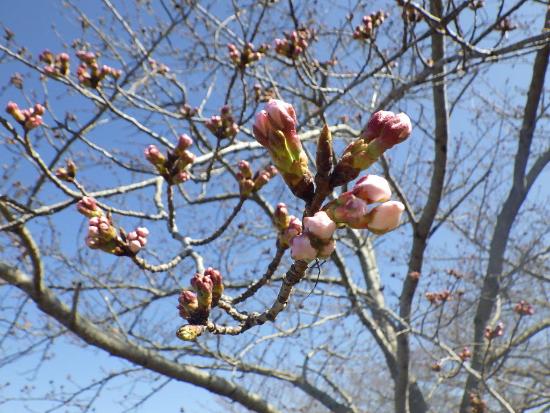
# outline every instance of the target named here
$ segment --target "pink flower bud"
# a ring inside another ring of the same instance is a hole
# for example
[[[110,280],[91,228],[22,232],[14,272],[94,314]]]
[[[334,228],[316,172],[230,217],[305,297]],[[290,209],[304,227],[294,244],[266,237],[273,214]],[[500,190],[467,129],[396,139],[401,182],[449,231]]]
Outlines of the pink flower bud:
[[[253,126],[253,132],[256,139],[262,146],[267,147],[268,143],[269,123],[267,112],[263,110],[256,115],[255,122]]]
[[[94,198],[85,196],[81,200],[77,202],[76,206],[79,213],[86,216],[86,217],[91,218],[90,223],[91,223],[95,216],[95,220],[96,219],[104,214],[97,204],[97,202]]]
[[[318,253],[316,249],[311,245],[310,240],[307,234],[303,234],[294,237],[290,242],[291,250],[291,257],[295,260],[299,260],[310,261],[316,258]]]
[[[285,229],[287,228],[289,223],[290,223],[290,219],[286,205],[287,204],[281,203],[279,203],[276,207],[274,214],[274,221],[276,226],[280,229]]]
[[[249,162],[245,160],[241,160],[238,164],[238,167],[243,178],[246,179],[251,179],[253,175],[250,166]]]
[[[193,292],[189,290],[182,290],[178,299],[179,303],[178,307],[179,314],[182,318],[186,319],[190,318],[193,314],[198,308],[198,304],[197,295]]]
[[[63,53],[58,54],[57,58],[60,62],[65,63],[67,63],[70,59],[69,55],[68,54],[63,52]]]
[[[361,135],[367,142],[369,142],[377,137],[381,134],[384,127],[393,117],[394,113],[390,111],[385,111],[381,110],[381,111],[376,112],[372,115],[363,131]]]
[[[338,198],[336,202],[331,203],[327,212],[332,219],[336,222],[346,224],[353,228],[359,229],[365,227],[365,223],[368,212],[368,204],[364,201],[356,196],[351,192],[345,192]]]
[[[336,228],[335,222],[330,219],[326,212],[322,211],[318,211],[313,217],[304,217],[304,225],[305,229],[318,238],[324,240],[329,240],[332,236]]]
[[[352,190],[354,195],[368,203],[383,202],[389,201],[391,197],[391,190],[389,184],[385,178],[375,175],[367,175],[359,179]]]
[[[283,247],[288,247],[293,239],[303,232],[302,223],[297,217],[291,215],[289,218],[289,222],[287,227],[280,233],[279,238],[280,245]]]
[[[377,234],[382,234],[390,231],[394,229],[399,225],[402,212],[405,210],[404,206],[401,202],[395,201],[388,201],[374,208],[369,214],[368,224],[367,226],[369,230]]]
[[[19,110],[18,106],[15,102],[11,101],[10,100],[6,106],[6,112],[13,115],[15,112]]]
[[[178,138],[178,143],[176,149],[176,151],[183,151],[188,148],[193,144],[193,141],[191,137],[190,137],[186,134],[181,134]]]
[[[270,120],[274,128],[281,130],[286,133],[288,131],[295,131],[297,121],[296,116],[294,109],[292,105],[281,100],[271,99],[266,106],[266,110]]]
[[[36,103],[33,109],[33,114],[39,115],[43,115],[45,111],[45,110],[44,106],[38,103]]]
[[[388,149],[395,145],[404,141],[410,136],[412,129],[412,125],[408,116],[404,113],[394,114],[393,112],[385,111],[379,111],[372,115],[366,127],[361,135],[366,142],[370,142],[375,139],[379,139],[381,144],[384,149]]]
[[[147,160],[151,163],[156,166],[162,166],[165,160],[164,156],[155,145],[149,145],[144,151],[145,156]]]

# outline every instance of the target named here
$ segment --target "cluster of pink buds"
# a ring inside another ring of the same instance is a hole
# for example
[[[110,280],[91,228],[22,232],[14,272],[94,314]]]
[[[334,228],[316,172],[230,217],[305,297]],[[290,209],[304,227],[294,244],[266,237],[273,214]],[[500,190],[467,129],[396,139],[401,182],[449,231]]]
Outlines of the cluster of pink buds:
[[[182,116],[186,119],[188,119],[196,115],[198,112],[197,108],[193,108],[192,106],[187,103],[184,103],[179,110]]]
[[[489,326],[488,325],[485,329],[485,334],[484,332],[485,337],[489,340],[493,340],[495,338],[500,337],[503,335],[504,331],[504,323],[500,322],[493,328]]]
[[[63,52],[55,55],[49,50],[44,50],[39,56],[40,61],[44,62],[47,65],[43,68],[45,73],[51,76],[66,76],[69,74],[70,64],[70,58],[68,54]]]
[[[78,212],[87,217],[90,218],[103,216],[103,212],[99,206],[97,205],[97,201],[91,197],[86,196],[79,200],[76,205]]]
[[[468,347],[464,347],[458,354],[458,355],[462,361],[464,361],[470,359],[472,355],[471,351]]]
[[[293,237],[290,241],[291,253],[292,259],[299,260],[310,261],[317,258],[324,259],[329,258],[335,248],[335,243],[333,236],[336,229],[336,225],[323,210],[317,213],[312,217],[305,217],[303,224],[304,230],[300,235]]]
[[[86,244],[93,249],[98,249],[119,256],[133,256],[147,244],[147,239],[149,232],[147,228],[143,227],[139,227],[135,230],[127,234],[122,231],[122,236],[118,235],[110,215],[105,215],[101,208],[97,205],[97,201],[94,198],[85,196],[76,205],[79,213],[89,218],[88,229],[88,233],[86,239]]]
[[[366,169],[376,162],[385,151],[404,141],[410,136],[412,129],[411,121],[407,115],[403,113],[396,114],[388,111],[378,111],[372,115],[366,126],[361,133],[360,137],[346,147],[340,160],[336,166],[331,179],[331,183],[333,187],[340,186],[351,181],[359,175],[360,171]]]
[[[274,223],[278,231],[278,242],[281,247],[288,248],[292,239],[301,234],[303,230],[301,220],[292,215],[289,215],[287,207],[284,203],[279,203],[274,213]]]
[[[77,166],[76,165],[72,160],[68,160],[65,167],[60,167],[56,170],[55,175],[61,180],[69,182],[73,182],[76,177],[77,170]]]
[[[166,65],[162,63],[160,63],[153,59],[149,59],[149,63],[153,72],[158,74],[161,75],[165,75],[169,73],[170,72],[170,68]]]
[[[362,20],[362,25],[357,26],[353,34],[353,39],[364,40],[372,40],[375,36],[375,31],[383,22],[388,16],[388,13],[381,10],[368,15],[364,16]]]
[[[263,44],[255,51],[253,43],[246,43],[241,52],[234,44],[230,43],[227,46],[229,53],[230,58],[234,65],[242,70],[249,65],[260,60],[265,54],[269,48],[269,45]]]
[[[193,140],[186,134],[181,134],[178,139],[178,142],[174,150],[169,152],[166,157],[155,145],[149,145],[144,151],[145,158],[151,163],[170,185],[178,184],[187,181],[190,177],[188,170],[190,166],[195,161],[195,155],[187,149],[193,144]]]
[[[137,229],[127,234],[126,237],[127,244],[130,251],[135,254],[144,247],[147,243],[147,238],[149,234],[149,230],[144,227],[138,227]]]
[[[43,123],[42,116],[46,110],[43,105],[37,103],[34,107],[22,110],[18,106],[15,102],[10,101],[6,106],[6,112],[10,114],[18,123],[22,125],[25,130],[28,131],[35,128],[39,126]]]
[[[382,234],[390,231],[394,229],[399,225],[404,206],[401,202],[395,201],[389,201],[391,194],[391,190],[388,182],[382,177],[375,175],[368,175],[358,180],[354,187],[350,191],[343,193],[335,200],[330,202],[322,208],[327,212],[329,217],[337,223],[343,225],[356,229],[368,229],[377,234]],[[372,208],[373,203],[378,203],[380,204]]]
[[[239,171],[236,176],[239,184],[240,193],[242,197],[248,197],[250,194],[259,190],[264,186],[278,173],[277,168],[271,165],[254,174],[250,166],[249,162],[245,160],[241,160],[238,164]]]
[[[422,14],[411,4],[410,5],[410,0],[397,0],[398,5],[402,7],[403,11],[402,12],[402,16],[403,20],[407,23],[415,23],[420,22],[423,18]]]
[[[516,304],[513,311],[522,316],[529,316],[533,315],[535,311],[534,310],[533,306],[527,302],[523,300],[520,301],[520,302]]]
[[[302,147],[301,142],[296,132],[296,116],[293,106],[283,101],[272,99],[266,104],[265,109],[257,114],[253,128],[253,132],[257,141],[269,151],[272,161],[281,174],[284,180],[295,196],[307,201],[312,198],[314,191],[313,178],[308,167],[308,159]]]
[[[448,290],[444,290],[440,292],[426,292],[425,295],[426,299],[433,305],[440,304],[447,301],[451,298],[451,292]]]
[[[121,252],[117,241],[117,232],[112,223],[111,218],[104,216],[96,216],[89,219],[88,234],[86,238],[86,244],[93,249],[100,249],[106,252],[110,253]]]
[[[77,70],[77,76],[80,83],[86,87],[97,88],[99,84],[105,77],[110,76],[115,80],[119,78],[122,72],[104,64],[100,69],[96,56],[93,52],[79,51],[75,54],[81,62]]]
[[[180,316],[188,321],[192,325],[204,325],[208,319],[211,309],[217,305],[224,291],[223,282],[223,278],[219,270],[208,267],[203,274],[197,272],[191,280],[191,285],[194,290],[183,289],[179,297],[179,303],[178,308]]]
[[[442,362],[440,361],[435,361],[430,367],[432,371],[436,372],[440,372],[442,369]]]
[[[215,115],[213,116],[205,122],[205,126],[219,139],[231,139],[236,136],[239,130],[239,126],[235,123],[229,106],[225,105],[221,108],[220,115]]]
[[[304,53],[313,37],[313,32],[307,28],[303,28],[289,33],[284,33],[285,39],[275,39],[275,50],[277,54],[284,56],[290,59],[295,59]]]

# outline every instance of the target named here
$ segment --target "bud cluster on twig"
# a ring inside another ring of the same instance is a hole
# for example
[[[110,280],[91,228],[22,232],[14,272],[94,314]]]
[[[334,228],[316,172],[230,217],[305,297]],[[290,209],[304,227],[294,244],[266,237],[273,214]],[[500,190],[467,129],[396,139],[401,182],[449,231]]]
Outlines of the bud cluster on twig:
[[[43,124],[42,116],[45,112],[45,108],[40,104],[35,104],[34,107],[22,110],[18,106],[15,102],[10,101],[6,106],[6,112],[12,116],[27,132]]]
[[[77,70],[77,76],[80,83],[84,86],[89,87],[94,89],[97,88],[102,80],[109,76],[116,80],[121,76],[121,71],[106,65],[99,66],[96,55],[92,52],[88,52],[81,50],[76,53],[76,55],[81,62]]]
[[[492,340],[503,335],[504,331],[504,326],[503,322],[499,322],[494,328],[490,326],[486,326],[485,330],[484,335],[488,340]]]
[[[336,225],[324,211],[319,211],[311,217],[305,217],[303,221],[303,226],[304,230],[300,235],[296,236],[290,240],[291,253],[291,257],[296,260],[310,261],[317,258],[324,259],[329,258],[335,248],[335,243],[333,236],[336,229]]]
[[[370,40],[374,39],[377,29],[389,15],[389,14],[381,10],[368,15],[364,16],[362,20],[362,24],[356,27],[353,34],[353,38],[359,40]]]
[[[232,63],[240,69],[243,70],[248,66],[255,62],[259,61],[265,54],[269,48],[269,45],[265,44],[260,45],[257,50],[252,43],[246,43],[241,52],[234,44],[230,43],[227,46]]]
[[[231,139],[236,136],[239,130],[238,125],[234,121],[234,119],[231,113],[231,109],[228,105],[224,105],[220,111],[220,115],[215,115],[213,116],[205,122],[205,126],[219,139]]]
[[[249,162],[245,160],[241,160],[238,164],[239,171],[236,175],[239,184],[239,188],[241,197],[246,197],[259,190],[264,186],[278,173],[277,168],[271,165],[254,174],[250,166]]]
[[[55,175],[61,180],[68,182],[73,182],[76,177],[77,170],[77,166],[76,165],[72,160],[68,160],[65,167],[60,167],[56,170]]]
[[[443,303],[447,301],[451,298],[451,292],[448,290],[444,290],[440,292],[426,292],[425,295],[426,299],[432,304],[434,305]]]
[[[50,76],[68,76],[70,68],[70,58],[68,54],[64,52],[59,54],[55,55],[50,51],[46,49],[39,54],[39,60],[47,64],[44,68],[44,72]]]
[[[188,170],[190,166],[195,161],[195,155],[187,149],[193,144],[193,140],[186,134],[181,134],[178,139],[178,142],[174,150],[170,151],[166,156],[154,145],[150,145],[143,151],[146,158],[155,168],[161,176],[163,176],[167,183],[171,185],[175,185],[187,181],[190,177]]]
[[[83,197],[76,205],[79,213],[89,218],[88,225],[88,231],[86,239],[87,246],[92,249],[99,249],[105,252],[119,256],[135,256],[142,248],[146,246],[149,233],[148,229],[144,227],[139,227],[135,230],[127,234],[122,230],[119,231],[114,227],[112,218],[110,214],[105,214],[103,210],[99,207],[96,200],[91,197]]]
[[[516,304],[513,311],[522,316],[529,316],[534,315],[534,309],[532,305],[524,300],[521,300],[520,302]]]
[[[217,305],[224,291],[223,278],[219,270],[208,267],[203,274],[197,272],[191,280],[191,285],[194,290],[186,289],[182,290],[179,297],[179,303],[178,308],[180,316],[189,322],[191,326],[198,326],[205,325],[208,319],[211,309]],[[184,340],[192,340],[197,337],[201,330],[192,328],[178,330],[178,337]],[[196,334],[191,338],[192,333]],[[184,337],[180,336],[184,333]]]
[[[377,234],[382,234],[390,231],[394,229],[399,225],[404,206],[401,202],[395,201],[390,201],[391,191],[389,184],[384,178],[376,175],[366,175],[357,181],[354,187],[350,191],[342,193],[336,200],[330,202],[323,208],[327,213],[336,223],[356,229],[367,229]],[[376,203],[380,204],[372,208],[371,205]]]
[[[285,39],[275,39],[275,50],[277,54],[284,56],[290,59],[295,59],[305,52],[314,36],[312,30],[305,28],[299,29],[288,33],[284,33]]]

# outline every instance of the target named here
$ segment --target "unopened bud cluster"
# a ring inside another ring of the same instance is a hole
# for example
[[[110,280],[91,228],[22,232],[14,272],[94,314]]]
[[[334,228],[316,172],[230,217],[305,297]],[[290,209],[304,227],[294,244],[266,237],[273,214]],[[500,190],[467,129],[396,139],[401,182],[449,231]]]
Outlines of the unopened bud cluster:
[[[146,158],[155,168],[162,177],[171,185],[178,184],[187,181],[190,177],[188,170],[190,166],[195,161],[195,155],[187,149],[193,144],[193,140],[186,134],[181,134],[178,139],[178,142],[174,150],[170,151],[165,155],[154,145],[150,145],[143,151]]]
[[[275,50],[277,54],[284,56],[290,59],[295,59],[304,53],[313,37],[313,32],[306,28],[301,28],[303,29],[296,30],[289,33],[284,33],[285,39],[275,39]]]
[[[224,291],[223,278],[219,271],[210,267],[202,273],[196,273],[191,280],[191,285],[192,289],[185,289],[181,291],[179,298],[179,306],[178,304],[179,315],[186,320],[192,325],[203,325],[207,322],[211,309],[217,305]],[[188,340],[190,338],[183,338]]]
[[[336,200],[330,202],[323,208],[327,213],[329,217],[339,224],[343,225],[356,229],[367,229],[377,234],[382,234],[390,231],[394,229],[399,225],[404,206],[401,202],[395,201],[390,201],[391,191],[389,184],[384,178],[376,175],[367,175],[358,180],[352,190],[341,194]],[[371,209],[371,205],[375,203],[380,204]]]
[[[65,167],[60,167],[56,170],[55,175],[61,180],[69,182],[73,182],[76,177],[77,170],[77,166],[76,165],[72,160],[68,160]]]
[[[265,54],[269,48],[269,45],[265,44],[260,45],[259,49],[255,49],[253,43],[246,43],[241,52],[234,44],[230,43],[227,46],[229,53],[230,58],[233,64],[242,70],[249,65],[260,60]]]
[[[239,183],[239,188],[241,197],[246,197],[259,190],[264,186],[278,173],[277,168],[271,165],[254,174],[250,166],[249,162],[245,160],[241,160],[238,164],[239,171],[236,175]]]
[[[407,115],[403,113],[396,114],[388,111],[378,111],[372,115],[366,126],[363,130],[360,137],[346,147],[342,156],[335,168],[332,178],[332,186],[339,186],[351,181],[357,177],[361,171],[366,169],[376,162],[385,151],[404,141],[410,136],[412,129],[411,121]]]
[[[376,30],[383,22],[388,16],[388,13],[381,10],[380,11],[364,16],[362,20],[362,24],[356,27],[353,34],[353,38],[359,40],[370,40],[374,39]]]
[[[451,298],[451,292],[448,290],[444,290],[440,292],[426,292],[425,295],[426,299],[432,304],[435,305],[443,303],[447,301]]]
[[[231,139],[236,136],[239,130],[238,125],[234,121],[231,111],[230,106],[225,105],[221,108],[220,115],[215,115],[213,116],[205,122],[205,126],[219,139]]]
[[[485,329],[484,335],[488,340],[492,340],[503,335],[504,331],[504,324],[500,321],[494,328],[488,325]]]
[[[495,31],[501,32],[503,36],[504,35],[511,31],[517,29],[517,25],[514,23],[512,21],[509,17],[505,17],[504,19],[500,20],[494,28]]]
[[[478,394],[474,393],[470,393],[469,395],[470,405],[470,412],[473,413],[488,413],[488,408],[487,404]]]
[[[43,124],[42,116],[45,112],[45,108],[40,104],[35,104],[34,107],[22,110],[18,106],[15,102],[10,101],[6,106],[6,112],[11,115],[14,119],[16,121],[27,131],[31,130]]]
[[[120,77],[121,71],[106,65],[100,67],[96,55],[92,52],[81,51],[76,52],[76,55],[81,62],[77,70],[77,76],[80,83],[84,86],[89,87],[94,89],[97,88],[102,80],[109,76],[116,80]]]
[[[336,229],[336,224],[328,216],[324,211],[319,211],[311,217],[305,217],[303,223],[304,230],[300,235],[293,237],[290,241],[291,253],[291,257],[296,260],[310,261],[317,258],[324,259],[329,258],[335,248],[335,243],[333,236]]]
[[[96,200],[91,197],[83,197],[77,204],[77,209],[79,213],[89,218],[88,225],[88,231],[86,239],[86,244],[92,249],[99,249],[105,252],[119,256],[132,256],[138,253],[147,244],[147,240],[149,233],[148,229],[144,227],[139,227],[126,235],[123,231],[119,234],[113,224],[112,217],[108,214],[104,214],[103,210],[99,207]]]
[[[47,74],[50,76],[68,76],[70,68],[70,58],[68,54],[63,52],[55,55],[49,50],[44,50],[39,56],[40,61],[44,62],[46,65],[43,70]]]
[[[458,354],[462,361],[465,361],[469,359],[472,355],[471,350],[467,347],[463,347],[463,349]]]
[[[520,301],[520,302],[516,304],[513,311],[522,316],[529,316],[534,315],[534,310],[533,306],[529,303],[523,300]]]
[[[198,113],[198,110],[187,103],[185,103],[180,107],[179,111],[184,118],[188,119],[194,116]]]

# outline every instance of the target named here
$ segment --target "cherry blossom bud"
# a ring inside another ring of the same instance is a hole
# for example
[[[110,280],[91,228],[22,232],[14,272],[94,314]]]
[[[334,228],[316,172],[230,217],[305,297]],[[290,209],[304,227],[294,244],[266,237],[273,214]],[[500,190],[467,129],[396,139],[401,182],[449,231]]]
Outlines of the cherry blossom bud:
[[[279,242],[282,247],[286,247],[290,246],[291,240],[303,232],[302,222],[292,214],[289,218],[289,222],[287,227],[280,233],[279,238]]]
[[[401,202],[395,201],[388,201],[376,207],[369,213],[368,228],[371,231],[377,234],[382,234],[390,231],[394,229],[399,225],[402,212],[405,210],[404,206]]]
[[[203,330],[202,326],[198,325],[186,325],[179,328],[176,333],[176,336],[180,339],[184,341],[193,341],[202,334]]]
[[[500,322],[493,328],[489,326],[488,325],[485,329],[485,337],[489,340],[502,336],[504,332],[504,323]]]
[[[267,184],[271,178],[271,175],[266,171],[261,171],[257,176],[254,181],[254,188],[255,190],[259,190],[259,189]]]
[[[471,358],[472,354],[469,348],[468,347],[464,347],[460,353],[458,355],[461,359],[462,360],[464,361],[470,358]]]
[[[94,198],[85,196],[81,200],[77,202],[76,206],[79,213],[89,218],[98,217],[103,216],[103,211],[99,207],[96,200]]]
[[[286,204],[282,203],[278,203],[276,207],[274,214],[274,222],[277,228],[281,229],[283,230],[287,228],[290,222],[290,218]]]
[[[395,114],[389,111],[378,111],[372,115],[366,127],[360,136],[368,143],[376,139],[379,139],[384,149],[388,149],[397,144],[404,141],[410,136],[412,129],[412,125],[408,116],[404,113]]]
[[[145,156],[148,161],[154,165],[154,166],[159,167],[163,166],[163,165],[165,161],[165,157],[164,156],[155,145],[149,145],[144,151]]]
[[[212,282],[212,306],[216,306],[221,298],[224,290],[223,282],[223,278],[221,274],[218,270],[211,268],[213,267],[208,267],[204,273],[205,277],[209,277]]]
[[[281,130],[284,132],[289,131],[295,131],[297,122],[296,115],[294,109],[292,105],[281,100],[271,99],[266,106],[266,111],[268,115],[269,119],[272,124],[274,128]]]
[[[30,130],[31,130],[41,125],[42,125],[43,121],[41,116],[37,115],[33,116],[29,116],[25,122],[24,125],[25,129]]]
[[[212,279],[208,276],[203,275],[205,274],[196,273],[194,277],[191,280],[191,284],[197,292],[198,296],[199,307],[204,313],[210,310],[212,302],[212,294],[213,284]]]
[[[173,178],[173,183],[177,184],[185,182],[190,179],[190,176],[188,172],[186,171],[179,171]]]
[[[389,201],[391,197],[391,190],[389,184],[386,179],[380,176],[369,174],[359,179],[352,190],[354,195],[368,203],[383,202]]]
[[[187,165],[192,164],[195,160],[195,155],[191,152],[187,150],[185,150],[181,152],[180,151],[179,156],[180,160],[184,163],[183,164],[187,166]]]
[[[325,211],[319,211],[312,217],[304,217],[304,225],[305,229],[318,238],[322,240],[329,240],[333,234],[336,229],[336,225],[334,221],[330,219]]]
[[[141,249],[147,244],[147,238],[149,234],[149,230],[144,227],[139,227],[134,231],[130,232],[127,236],[127,241],[128,247],[133,254],[137,253]]]
[[[514,307],[514,311],[518,314],[522,316],[530,316],[534,314],[534,310],[533,306],[524,300],[522,300]]]
[[[180,316],[185,319],[189,319],[193,313],[197,311],[198,307],[198,302],[196,293],[189,290],[182,290],[178,299],[179,303],[178,308]]]
[[[238,167],[244,179],[251,179],[253,175],[249,162],[245,160],[241,160],[238,164]]]
[[[191,137],[190,137],[186,134],[181,134],[178,138],[178,142],[176,147],[175,150],[175,154],[177,155],[182,152],[189,148],[193,143],[193,141]]]
[[[291,252],[291,257],[295,260],[313,261],[316,258],[318,253],[316,249],[312,246],[308,235],[305,233],[294,237],[290,242]]]
[[[52,52],[47,49],[43,51],[42,51],[39,56],[39,60],[49,65],[52,65],[54,62],[54,56]]]
[[[253,126],[253,132],[256,139],[262,146],[267,147],[268,145],[268,135],[270,126],[267,113],[264,109],[256,115],[255,122]]]

